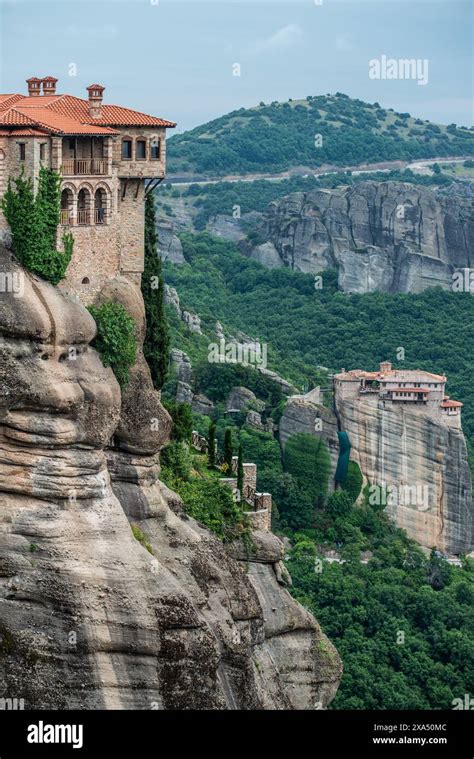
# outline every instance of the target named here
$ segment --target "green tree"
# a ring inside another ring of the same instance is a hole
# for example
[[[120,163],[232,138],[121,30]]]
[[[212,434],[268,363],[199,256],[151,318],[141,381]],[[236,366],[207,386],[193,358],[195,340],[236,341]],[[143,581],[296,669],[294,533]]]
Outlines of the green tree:
[[[239,443],[238,451],[237,474],[237,486],[242,496],[243,493],[243,482],[244,478],[243,459],[243,454],[242,445],[243,444]]]
[[[211,468],[215,466],[216,438],[216,427],[215,423],[211,420],[209,424],[208,437],[208,464]]]
[[[232,470],[233,446],[232,436],[232,432],[231,428],[226,428],[224,438],[224,464],[226,468],[227,473],[231,474]]]
[[[145,307],[146,323],[146,331],[143,349],[144,355],[150,368],[153,384],[156,389],[161,389],[166,379],[169,363],[170,344],[169,331],[165,310],[164,291],[164,283],[161,260],[157,253],[156,214],[153,194],[148,192],[145,202],[145,240],[144,269],[141,282],[141,288]]]
[[[193,426],[193,420],[191,406],[187,403],[177,403],[174,401],[163,401],[164,404],[171,416],[173,421],[173,426],[171,432],[171,439],[176,441],[189,443],[191,441]]]

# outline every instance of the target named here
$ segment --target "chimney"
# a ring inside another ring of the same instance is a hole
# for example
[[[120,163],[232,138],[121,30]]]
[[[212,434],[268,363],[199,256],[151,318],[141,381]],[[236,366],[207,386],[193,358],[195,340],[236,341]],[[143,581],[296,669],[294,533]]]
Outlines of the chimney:
[[[57,78],[50,76],[43,78],[42,82],[43,88],[43,96],[52,95],[56,95],[56,90]]]
[[[89,99],[89,113],[92,119],[99,119],[101,116],[101,110],[103,95],[104,87],[97,84],[93,84],[87,88]]]
[[[36,77],[32,77],[26,80],[28,87],[28,94],[31,98],[31,96],[40,96],[41,92],[41,84],[42,80]]]
[[[387,361],[384,361],[380,363],[380,373],[384,374],[392,371],[392,367],[391,363]]]

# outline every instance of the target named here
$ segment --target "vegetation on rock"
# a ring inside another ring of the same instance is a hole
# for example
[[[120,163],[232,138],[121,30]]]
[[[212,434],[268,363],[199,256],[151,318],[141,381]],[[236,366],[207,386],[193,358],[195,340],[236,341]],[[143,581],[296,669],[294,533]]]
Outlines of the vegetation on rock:
[[[9,179],[7,190],[0,204],[11,230],[14,253],[25,268],[55,285],[64,277],[73,253],[73,235],[67,232],[62,235],[63,251],[56,250],[57,227],[60,221],[60,190],[61,176],[52,170],[42,167],[39,171],[38,189],[35,197],[31,178],[25,179],[23,173],[15,179]]]
[[[129,369],[135,363],[137,350],[134,321],[121,303],[108,302],[98,306],[89,306],[89,311],[97,324],[97,334],[92,344],[99,353],[104,366],[111,367],[121,387],[125,387],[129,381]]]

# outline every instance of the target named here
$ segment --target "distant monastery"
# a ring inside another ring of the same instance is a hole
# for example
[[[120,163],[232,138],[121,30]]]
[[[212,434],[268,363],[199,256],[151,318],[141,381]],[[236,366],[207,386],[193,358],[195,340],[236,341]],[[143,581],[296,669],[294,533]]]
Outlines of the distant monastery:
[[[368,399],[372,397],[383,404],[409,405],[411,409],[420,411],[425,414],[430,415],[452,427],[461,429],[461,413],[462,403],[451,399],[445,393],[446,377],[418,369],[414,370],[394,369],[389,361],[380,362],[379,371],[371,372],[358,369],[347,371],[343,370],[334,376],[334,383],[336,395],[342,400],[351,399]]]

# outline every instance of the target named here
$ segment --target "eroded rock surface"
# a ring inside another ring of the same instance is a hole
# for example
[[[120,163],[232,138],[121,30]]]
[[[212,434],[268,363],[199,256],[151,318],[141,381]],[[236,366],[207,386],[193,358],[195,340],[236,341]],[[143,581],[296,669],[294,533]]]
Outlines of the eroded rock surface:
[[[253,257],[272,269],[279,264],[303,272],[315,273],[331,268],[338,269],[339,287],[346,292],[363,293],[377,290],[384,292],[418,292],[433,286],[451,287],[455,269],[472,267],[474,263],[473,199],[437,195],[429,189],[400,182],[381,182],[367,181],[348,188],[294,193],[271,203],[259,227],[259,236],[264,242],[250,252]]]
[[[179,499],[159,481],[159,451],[168,437],[169,419],[151,385],[148,368],[142,360],[143,312],[137,287],[121,278],[109,284],[97,300],[113,299],[124,303],[136,320],[139,353],[130,384],[122,394],[111,370],[104,368],[91,344],[96,326],[86,310],[38,278],[24,272],[5,249],[0,249],[0,271],[15,271],[25,276],[24,296],[3,293],[0,302],[0,698],[25,698],[25,708],[242,709],[314,707],[327,704],[334,695],[341,675],[341,662],[312,616],[289,596],[280,566],[281,550],[273,541],[257,541],[250,564],[245,557],[231,556],[221,542],[183,514]]]

